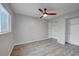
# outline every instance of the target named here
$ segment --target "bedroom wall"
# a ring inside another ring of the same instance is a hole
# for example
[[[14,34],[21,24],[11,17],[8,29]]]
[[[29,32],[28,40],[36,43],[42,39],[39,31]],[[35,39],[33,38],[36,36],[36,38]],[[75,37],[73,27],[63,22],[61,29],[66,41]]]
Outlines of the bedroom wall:
[[[63,18],[60,18],[53,20],[49,22],[49,28],[50,26],[49,30],[50,34],[49,32],[49,37],[52,38],[57,39],[58,42],[64,44],[65,36],[65,20]],[[51,23],[51,27],[50,25]]]
[[[41,40],[48,39],[48,25],[47,21],[46,21],[42,19],[33,18],[28,16],[18,14],[14,15],[17,17],[15,17],[16,19],[15,23],[16,21],[15,27],[16,25],[15,29],[15,33],[16,45],[18,44],[22,44],[32,42]]]

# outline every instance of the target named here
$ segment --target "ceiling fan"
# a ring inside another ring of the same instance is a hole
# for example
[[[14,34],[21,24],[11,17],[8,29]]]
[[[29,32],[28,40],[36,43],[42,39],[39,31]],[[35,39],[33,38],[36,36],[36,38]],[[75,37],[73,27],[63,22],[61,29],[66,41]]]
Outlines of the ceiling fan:
[[[45,10],[39,9],[38,9],[43,15],[39,18],[46,17],[49,15],[56,15],[56,13],[48,13],[46,8],[43,9]]]

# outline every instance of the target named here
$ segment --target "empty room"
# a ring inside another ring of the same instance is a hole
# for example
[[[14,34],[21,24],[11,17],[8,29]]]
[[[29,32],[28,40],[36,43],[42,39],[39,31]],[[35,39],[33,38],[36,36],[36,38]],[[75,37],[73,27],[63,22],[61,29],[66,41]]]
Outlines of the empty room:
[[[79,56],[79,3],[0,3],[0,56]]]

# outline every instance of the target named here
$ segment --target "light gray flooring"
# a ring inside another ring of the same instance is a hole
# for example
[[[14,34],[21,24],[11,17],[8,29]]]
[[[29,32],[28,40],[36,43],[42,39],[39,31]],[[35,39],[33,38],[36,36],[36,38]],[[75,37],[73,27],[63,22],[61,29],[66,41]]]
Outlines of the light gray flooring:
[[[78,56],[79,54],[79,47],[74,45],[68,44],[64,45],[57,43],[58,42],[54,39],[48,39],[46,40],[36,41],[36,42],[25,44],[15,46],[13,50],[11,55],[18,56],[76,56],[74,55]]]
[[[65,47],[65,55],[68,56],[79,56],[79,46],[78,46],[71,44],[66,44]]]

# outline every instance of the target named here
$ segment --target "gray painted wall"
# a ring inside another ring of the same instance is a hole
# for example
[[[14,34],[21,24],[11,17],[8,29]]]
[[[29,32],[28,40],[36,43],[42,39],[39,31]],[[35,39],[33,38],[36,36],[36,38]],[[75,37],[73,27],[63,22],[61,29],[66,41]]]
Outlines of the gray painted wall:
[[[30,17],[23,15],[21,15],[17,14],[15,18],[16,18],[16,19],[15,23],[16,21],[15,27],[16,25],[15,30],[15,34],[16,44],[22,44],[32,42],[41,40],[46,39],[48,39],[48,25],[47,21],[46,21],[42,19],[38,19]]]
[[[65,40],[65,20],[63,18],[60,18],[53,20],[48,23],[52,25],[50,26],[49,24],[50,29],[49,27],[49,37],[57,39],[58,42],[64,44]],[[50,37],[50,35],[51,35],[51,36]]]

